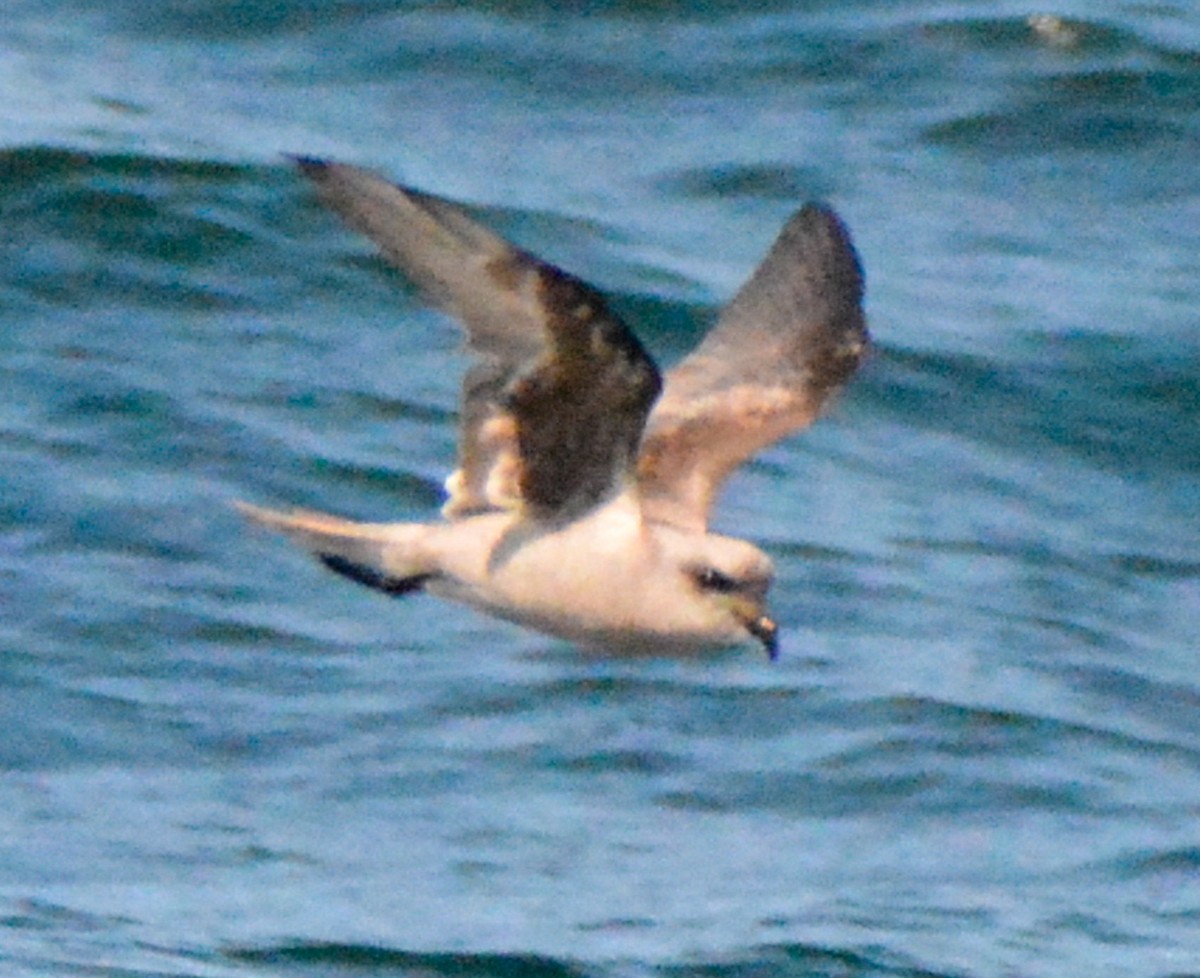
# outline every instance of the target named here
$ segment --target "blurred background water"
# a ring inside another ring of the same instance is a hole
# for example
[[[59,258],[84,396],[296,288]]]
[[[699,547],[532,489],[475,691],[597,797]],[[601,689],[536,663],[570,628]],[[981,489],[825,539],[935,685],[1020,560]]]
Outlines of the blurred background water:
[[[402,3],[397,0],[7,0],[0,35],[0,966],[4,976],[260,976],[393,974],[426,978],[775,978],[779,976],[1200,975],[1200,497],[1200,11],[1191,0],[1013,2]],[[804,198],[830,200],[853,228],[866,266],[876,356],[829,417],[809,434],[773,448],[730,483],[717,521],[776,556],[783,656],[614,662],[426,598],[394,602],[333,578],[278,540],[246,531],[227,501],[311,505],[364,518],[427,518],[454,455],[458,336],[316,204],[282,152],[354,161],[477,207],[495,227],[602,286],[665,363],[687,351]]]

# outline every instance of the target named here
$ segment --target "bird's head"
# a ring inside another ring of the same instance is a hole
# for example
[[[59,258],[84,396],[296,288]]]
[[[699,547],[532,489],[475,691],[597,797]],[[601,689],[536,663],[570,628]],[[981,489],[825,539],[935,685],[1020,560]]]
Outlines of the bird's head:
[[[749,636],[762,643],[772,660],[778,655],[778,627],[767,611],[766,596],[775,575],[771,559],[755,546],[745,541],[713,534],[691,539],[691,551],[681,565],[688,586],[717,620],[723,620],[730,625],[731,636],[743,638]]]

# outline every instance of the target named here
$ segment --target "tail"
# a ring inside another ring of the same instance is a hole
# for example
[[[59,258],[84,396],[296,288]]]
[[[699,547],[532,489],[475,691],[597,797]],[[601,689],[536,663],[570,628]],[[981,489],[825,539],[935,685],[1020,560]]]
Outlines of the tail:
[[[438,572],[422,544],[429,528],[419,524],[377,524],[353,522],[319,512],[300,510],[284,513],[235,500],[234,506],[253,522],[284,534],[309,551],[326,567],[356,582],[394,596],[400,596],[420,590]]]

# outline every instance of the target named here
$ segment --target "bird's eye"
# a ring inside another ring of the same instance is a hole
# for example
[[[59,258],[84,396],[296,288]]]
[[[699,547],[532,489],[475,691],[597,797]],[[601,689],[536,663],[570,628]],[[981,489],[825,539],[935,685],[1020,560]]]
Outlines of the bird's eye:
[[[712,567],[706,567],[699,570],[696,574],[696,581],[702,589],[724,594],[738,590],[738,583],[731,577]]]

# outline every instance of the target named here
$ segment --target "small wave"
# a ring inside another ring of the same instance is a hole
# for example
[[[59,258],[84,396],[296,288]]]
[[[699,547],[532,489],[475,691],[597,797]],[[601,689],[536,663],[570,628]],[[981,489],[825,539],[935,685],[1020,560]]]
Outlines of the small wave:
[[[228,958],[242,963],[283,967],[287,974],[315,974],[323,977],[338,974],[397,974],[413,978],[588,978],[591,970],[561,959],[531,954],[416,952],[389,948],[376,945],[327,942],[303,942],[272,947],[236,949],[225,953]]]
[[[1200,448],[1194,416],[1200,390],[1185,354],[1164,359],[1153,341],[1079,336],[1040,341],[1049,348],[1042,358],[1015,363],[965,354],[881,348],[876,362],[855,388],[855,396],[869,403],[880,415],[896,417],[908,425],[940,431],[1025,454],[1038,448],[1059,450],[1093,466],[1129,472],[1165,469],[1181,472],[1195,471]]]
[[[826,197],[832,194],[833,188],[826,174],[817,168],[792,165],[763,163],[748,164],[731,162],[697,168],[684,168],[661,177],[658,182],[659,189],[665,193],[694,198],[717,198],[740,197],[801,202],[814,197]]]
[[[929,970],[896,954],[880,951],[867,952],[829,947],[814,943],[788,943],[757,947],[743,956],[717,960],[667,966],[656,969],[656,978],[748,978],[759,975],[769,975],[773,978],[949,978],[949,973]]]

